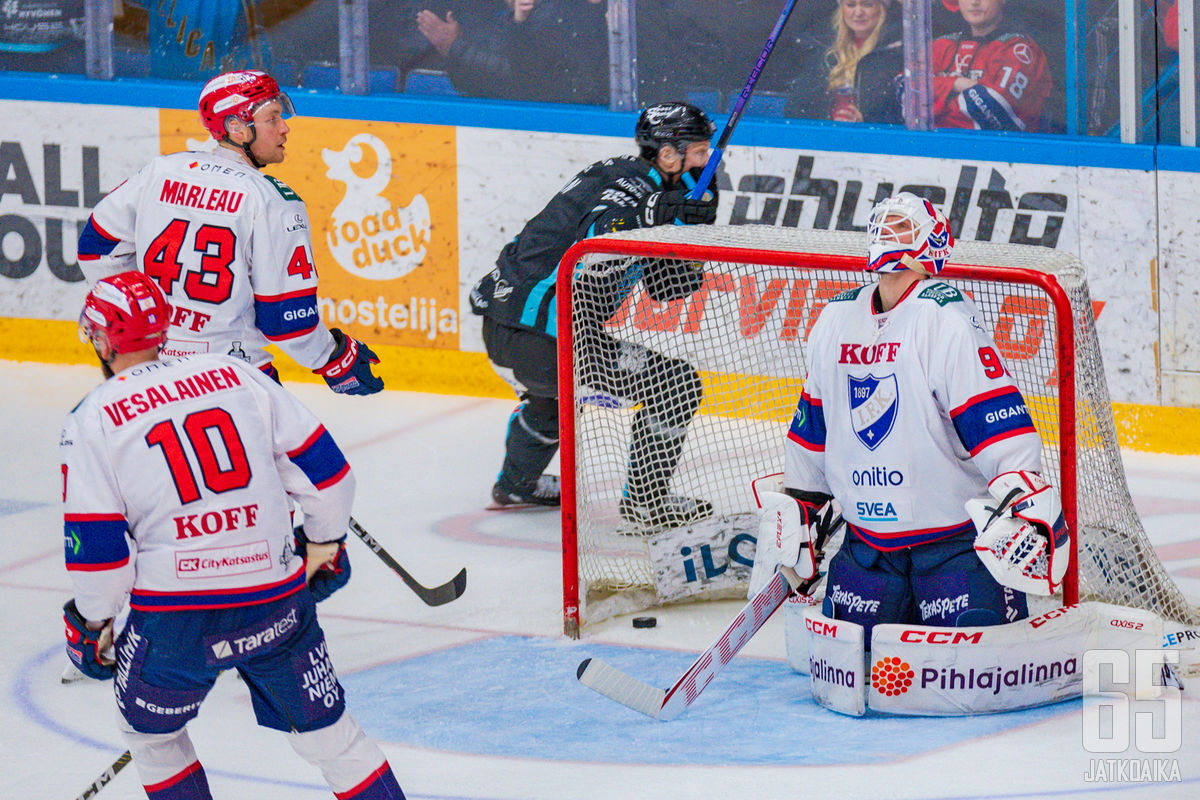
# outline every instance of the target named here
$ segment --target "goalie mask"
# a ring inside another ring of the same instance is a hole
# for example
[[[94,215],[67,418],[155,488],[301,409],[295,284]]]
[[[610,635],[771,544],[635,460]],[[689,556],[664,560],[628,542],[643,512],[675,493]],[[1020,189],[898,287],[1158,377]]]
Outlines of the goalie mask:
[[[641,150],[641,157],[653,161],[663,146],[670,145],[682,155],[688,142],[710,141],[716,127],[702,109],[687,103],[676,102],[667,102],[650,106],[642,111],[635,128],[635,141]]]
[[[872,211],[868,225],[869,242],[867,271],[876,272],[897,272],[908,269],[927,275],[936,275],[944,268],[954,245],[954,239],[946,217],[928,201],[906,191],[880,201]]]
[[[166,339],[170,316],[170,306],[155,281],[139,271],[128,271],[102,279],[93,286],[85,299],[79,322],[80,338],[99,349],[107,344],[114,354],[133,352],[162,346]]]

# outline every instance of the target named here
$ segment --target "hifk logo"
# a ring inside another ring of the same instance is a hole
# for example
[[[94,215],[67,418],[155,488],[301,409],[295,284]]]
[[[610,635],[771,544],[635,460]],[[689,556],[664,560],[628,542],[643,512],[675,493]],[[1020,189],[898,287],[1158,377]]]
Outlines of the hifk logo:
[[[898,407],[898,385],[895,375],[888,375],[881,378],[869,374],[864,378],[848,377],[849,398],[853,429],[859,440],[870,450],[876,449],[888,436],[896,419]]]
[[[948,226],[943,222],[939,222],[928,238],[926,257],[932,262],[936,272],[940,272],[944,267],[952,248],[952,240]]]

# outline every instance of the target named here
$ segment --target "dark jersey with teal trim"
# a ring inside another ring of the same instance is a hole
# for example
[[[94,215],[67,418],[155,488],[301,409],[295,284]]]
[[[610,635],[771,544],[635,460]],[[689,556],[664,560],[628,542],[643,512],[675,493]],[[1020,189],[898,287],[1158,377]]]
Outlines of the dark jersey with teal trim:
[[[644,198],[663,189],[663,177],[650,161],[634,156],[621,156],[593,163],[569,181],[499,254],[495,269],[478,281],[470,293],[470,302],[474,313],[491,317],[504,325],[536,331],[552,337],[556,336],[556,283],[559,261],[574,243],[584,238],[645,226],[637,211]],[[612,284],[605,293],[613,313],[642,276],[640,266],[626,266],[602,278]],[[691,182],[691,174],[684,173],[684,186]]]

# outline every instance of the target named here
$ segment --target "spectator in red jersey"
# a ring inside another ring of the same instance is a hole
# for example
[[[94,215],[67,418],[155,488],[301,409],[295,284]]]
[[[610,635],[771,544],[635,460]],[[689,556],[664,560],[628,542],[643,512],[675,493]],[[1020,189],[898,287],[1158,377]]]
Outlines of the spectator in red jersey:
[[[1051,90],[1052,80],[1045,55],[1037,43],[1004,19],[1006,0],[957,0],[968,30],[937,38],[933,45],[933,80],[935,125],[940,128],[1035,131],[1039,129],[1043,106]]]

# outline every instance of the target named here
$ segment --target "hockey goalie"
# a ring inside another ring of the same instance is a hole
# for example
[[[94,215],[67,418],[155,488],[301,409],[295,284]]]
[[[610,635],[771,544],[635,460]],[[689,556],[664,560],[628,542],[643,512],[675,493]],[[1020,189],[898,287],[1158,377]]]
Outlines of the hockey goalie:
[[[782,491],[759,492],[762,512],[750,592],[753,597],[780,569],[794,586],[809,586],[817,577],[822,541],[836,507],[846,521],[844,542],[829,559],[824,598],[818,607],[810,590],[791,598],[787,626],[789,661],[810,673],[815,700],[850,715],[872,709],[920,714],[954,714],[1009,710],[1079,695],[1085,649],[1097,646],[1158,646],[1154,615],[1115,607],[1067,607],[1030,620],[1026,594],[1051,595],[1058,590],[1072,553],[1058,492],[1042,478],[1041,443],[1028,408],[971,299],[938,278],[955,244],[946,217],[927,200],[902,192],[877,204],[870,217],[867,270],[879,274],[878,281],[839,294],[824,308],[810,335],[808,372],[787,437]],[[1130,635],[1097,640],[1097,614],[1116,615],[1125,622],[1106,626]]]

